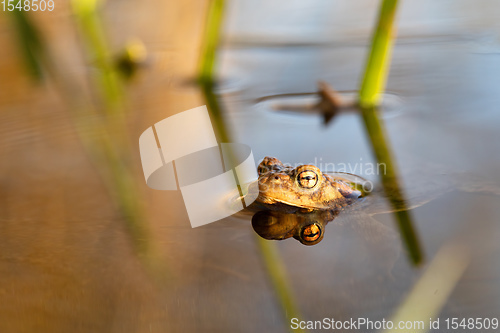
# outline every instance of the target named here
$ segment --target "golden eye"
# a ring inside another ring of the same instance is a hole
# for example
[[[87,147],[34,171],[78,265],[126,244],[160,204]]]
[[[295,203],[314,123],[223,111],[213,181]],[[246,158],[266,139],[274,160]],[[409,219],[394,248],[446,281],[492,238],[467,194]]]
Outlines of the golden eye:
[[[300,173],[297,178],[299,185],[304,188],[312,188],[317,184],[318,180],[318,176],[315,172],[308,170],[307,170]]]
[[[305,227],[302,231],[302,235],[301,236],[303,240],[307,242],[311,242],[315,241],[319,239],[321,235],[321,230],[319,226],[315,223]]]

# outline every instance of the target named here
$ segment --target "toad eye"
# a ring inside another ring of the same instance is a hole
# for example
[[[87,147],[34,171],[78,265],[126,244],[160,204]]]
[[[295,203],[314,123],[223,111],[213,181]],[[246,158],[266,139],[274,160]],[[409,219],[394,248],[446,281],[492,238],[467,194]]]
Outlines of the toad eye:
[[[312,188],[317,184],[318,180],[318,176],[315,172],[308,170],[307,170],[300,173],[297,178],[299,185],[304,188]]]

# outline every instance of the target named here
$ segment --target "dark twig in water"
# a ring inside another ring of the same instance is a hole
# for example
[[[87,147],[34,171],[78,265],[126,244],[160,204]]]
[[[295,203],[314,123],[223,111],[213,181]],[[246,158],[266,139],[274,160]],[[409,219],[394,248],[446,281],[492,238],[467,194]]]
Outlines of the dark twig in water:
[[[350,98],[346,96],[342,96],[340,92],[335,90],[326,81],[318,81],[318,92],[302,93],[296,93],[280,94],[262,97],[256,101],[260,102],[275,98],[286,97],[318,96],[319,101],[306,102],[300,103],[289,103],[277,104],[273,106],[274,109],[280,111],[289,111],[307,114],[310,113],[318,113],[322,115],[324,119],[324,124],[326,125],[340,113],[357,111],[357,102],[356,98]],[[351,93],[355,93],[353,90]]]

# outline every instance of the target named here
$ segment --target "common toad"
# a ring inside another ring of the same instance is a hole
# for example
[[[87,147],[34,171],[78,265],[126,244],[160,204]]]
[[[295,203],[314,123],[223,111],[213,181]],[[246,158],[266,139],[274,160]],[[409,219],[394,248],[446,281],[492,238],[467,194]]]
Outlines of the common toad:
[[[265,157],[258,167],[259,180],[258,182],[259,194],[256,201],[262,204],[271,205],[285,205],[299,208],[303,212],[318,210],[328,210],[340,208],[350,204],[361,196],[361,192],[351,187],[348,182],[341,179],[335,178],[330,175],[323,173],[314,165],[301,165],[295,168],[285,165],[277,159],[272,157]]]

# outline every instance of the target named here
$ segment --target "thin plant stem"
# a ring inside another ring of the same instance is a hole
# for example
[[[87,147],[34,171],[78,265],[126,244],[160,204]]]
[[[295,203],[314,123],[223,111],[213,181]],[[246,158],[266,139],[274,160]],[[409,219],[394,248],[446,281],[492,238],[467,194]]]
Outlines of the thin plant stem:
[[[378,162],[385,164],[386,170],[380,177],[385,192],[394,211],[395,218],[412,263],[416,265],[421,263],[423,257],[421,249],[412,221],[410,213],[407,209],[402,189],[398,181],[397,168],[393,160],[383,125],[377,114],[377,107],[380,102],[381,94],[385,88],[393,45],[394,34],[394,21],[398,0],[382,0],[376,28],[373,35],[370,51],[358,97],[365,128],[371,143],[373,152]]]
[[[82,0],[72,0],[73,11],[86,47],[85,49],[98,70],[92,78],[100,104],[98,108],[86,103],[86,111],[93,111],[89,114],[80,113],[75,115],[75,121],[82,140],[94,157],[101,161],[100,165],[106,169],[104,178],[124,217],[138,253],[146,255],[149,250],[149,233],[144,223],[145,215],[140,204],[140,199],[137,195],[138,191],[130,165],[131,145],[127,136],[127,128],[125,118],[125,100],[119,75],[113,63],[98,12],[98,1]],[[87,116],[93,116],[95,120],[89,130],[97,134],[95,139],[87,138],[88,134],[81,128],[82,120]]]
[[[44,50],[45,46],[38,31],[29,18],[25,11],[18,10],[14,10],[11,14],[17,35],[17,39],[26,67],[33,78],[40,82],[43,77],[43,73],[41,63],[43,60],[40,58],[44,56]]]
[[[101,94],[101,99],[104,104],[103,112],[111,115],[116,114],[120,115],[123,114],[124,104],[124,98],[121,84],[118,72],[111,56],[98,11],[98,5],[99,1],[93,0],[72,0],[72,6],[75,17],[79,25],[83,40],[86,45],[86,50],[93,63],[98,69],[95,74],[98,87],[97,91]]]
[[[203,83],[214,82],[214,72],[216,53],[219,43],[219,38],[223,20],[225,4],[223,0],[210,0],[207,16],[206,25],[205,23],[206,29],[202,41],[202,56],[200,60],[199,77],[199,81]]]
[[[359,94],[359,103],[361,107],[369,107],[376,106],[380,103],[381,93],[384,91],[387,79],[395,33],[393,26],[398,0],[382,0],[377,25],[372,38],[371,47],[366,66]]]
[[[219,101],[215,93],[216,85],[215,74],[216,52],[219,45],[219,38],[223,20],[224,12],[224,0],[214,0],[210,1],[202,50],[198,80],[203,94],[205,98],[210,115],[215,125],[215,129],[218,135],[219,142],[231,142],[230,138],[230,134],[227,129]],[[300,318],[292,296],[292,291],[289,285],[285,272],[285,268],[275,246],[268,241],[256,236],[258,246],[273,287],[276,292],[287,321],[288,322],[293,318]]]
[[[15,11],[13,15],[20,46],[26,61],[26,65],[35,78],[40,79],[42,74],[47,74],[53,83],[70,110],[73,123],[84,148],[94,164],[125,222],[127,231],[136,252],[147,266],[155,269],[155,273],[164,273],[164,269],[157,265],[151,253],[150,234],[144,223],[145,216],[131,167],[130,159],[131,155],[123,113],[124,99],[119,81],[114,69],[97,11],[97,1],[76,0],[72,2],[75,17],[80,24],[80,29],[86,44],[86,49],[91,56],[97,69],[95,76],[97,83],[93,92],[98,94],[100,105],[92,103],[86,94],[81,93],[82,89],[61,69],[55,63],[37,28],[24,12]]]
[[[212,122],[215,124],[215,128],[219,142],[230,142],[230,134],[227,129],[220,105],[214,92],[215,86],[212,82],[201,83],[201,89],[205,99],[206,104],[210,114]]]
[[[298,309],[290,291],[292,289],[289,285],[285,267],[280,257],[276,244],[272,241],[266,240],[257,235],[256,234],[257,244],[259,249],[269,276],[271,284],[279,300],[287,322],[290,323],[293,318],[301,318]],[[306,332],[305,330],[297,329],[292,332]]]
[[[392,157],[389,147],[386,141],[384,128],[378,117],[376,107],[362,109],[362,117],[364,122],[365,128],[371,143],[373,151],[378,163],[385,165],[385,172],[380,174],[381,182],[388,199],[394,211],[394,215],[403,240],[413,264],[417,265],[422,262],[423,257],[421,247],[416,233],[414,229],[411,215],[407,208],[405,199],[398,180],[397,169]]]
[[[211,0],[209,3],[208,13],[206,23],[206,28],[202,42],[202,49],[198,80],[213,122],[215,123],[219,142],[230,142],[230,135],[227,129],[221,109],[216,96],[215,97],[216,81],[215,74],[216,52],[219,45],[219,38],[223,20],[225,4],[223,0]]]
[[[425,333],[431,331],[430,322],[430,318],[438,319],[439,314],[463,275],[470,263],[470,250],[455,243],[450,243],[441,248],[407,296],[403,303],[401,303],[391,319],[392,323],[407,322],[419,323],[419,327],[414,327],[413,333]],[[401,331],[396,328],[384,330],[384,333],[395,333]]]

